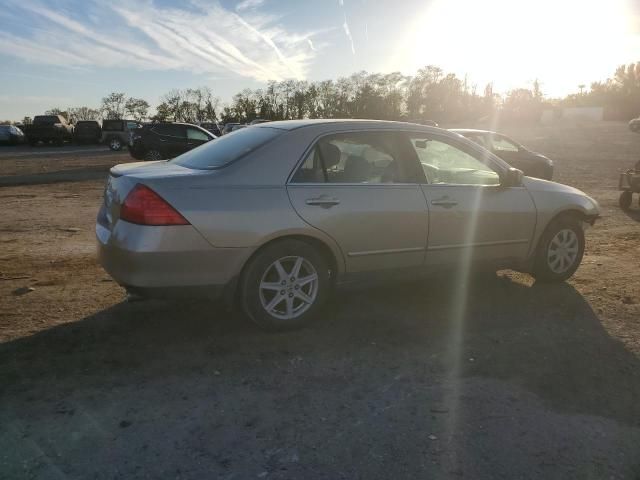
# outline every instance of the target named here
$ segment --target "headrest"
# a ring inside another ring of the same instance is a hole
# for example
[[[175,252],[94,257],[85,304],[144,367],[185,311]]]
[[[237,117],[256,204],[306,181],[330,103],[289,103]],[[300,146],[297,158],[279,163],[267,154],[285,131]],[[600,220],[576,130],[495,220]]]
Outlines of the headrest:
[[[325,168],[329,169],[339,164],[341,157],[341,153],[340,149],[336,146],[330,143],[321,142],[319,145],[320,152]]]

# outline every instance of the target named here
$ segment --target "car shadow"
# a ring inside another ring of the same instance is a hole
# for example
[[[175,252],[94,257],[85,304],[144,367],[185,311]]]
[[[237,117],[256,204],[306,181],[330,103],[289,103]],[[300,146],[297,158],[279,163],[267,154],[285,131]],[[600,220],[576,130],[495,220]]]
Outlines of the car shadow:
[[[532,286],[521,278],[492,276],[461,282],[451,279],[338,292],[331,300],[320,321],[302,330],[278,334],[264,334],[243,318],[209,303],[136,302],[119,304],[81,320],[0,345],[0,449],[6,478],[35,477],[105,478],[109,476],[167,478],[432,478],[591,478],[636,476],[640,470],[636,455],[640,445],[640,366],[638,358],[609,336],[588,303],[570,284]]]
[[[570,284],[528,285],[504,276],[472,280],[465,288],[453,279],[442,282],[428,281],[337,293],[323,312],[322,320],[303,330],[277,334],[264,334],[238,314],[208,303],[172,303],[157,301],[122,303],[81,320],[0,345],[0,372],[5,395],[32,395],[31,390],[90,389],[115,383],[119,386],[171,376],[175,378],[224,372],[226,382],[261,381],[265,376],[272,379],[281,368],[289,372],[294,364],[300,377],[330,372],[348,376],[354,389],[366,391],[392,373],[415,374],[424,382],[480,376],[513,382],[529,390],[559,411],[602,416],[638,426],[640,415],[640,361],[607,333],[590,305]]]

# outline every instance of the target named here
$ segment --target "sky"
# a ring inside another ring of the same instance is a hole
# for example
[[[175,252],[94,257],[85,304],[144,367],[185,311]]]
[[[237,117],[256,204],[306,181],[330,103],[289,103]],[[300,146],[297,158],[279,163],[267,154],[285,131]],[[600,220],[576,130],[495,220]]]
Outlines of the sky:
[[[134,0],[2,0],[0,15],[0,119],[18,120],[53,107],[99,106],[101,98],[114,91],[145,99],[155,106],[163,94],[173,88],[208,87],[225,102],[243,88],[260,88],[269,80],[298,79],[314,80],[335,79],[358,71],[414,73],[420,68],[430,64],[465,77],[482,92],[486,83],[493,82],[495,91],[502,92],[519,87],[528,87],[538,78],[544,94],[553,98],[578,91],[578,85],[608,78],[619,64],[640,61],[640,0]]]

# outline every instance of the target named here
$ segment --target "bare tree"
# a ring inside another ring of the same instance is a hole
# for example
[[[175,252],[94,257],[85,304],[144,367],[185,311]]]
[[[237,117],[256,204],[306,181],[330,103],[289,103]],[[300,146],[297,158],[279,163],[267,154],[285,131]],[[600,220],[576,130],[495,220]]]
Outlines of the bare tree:
[[[125,108],[126,98],[124,92],[112,92],[107,96],[102,99],[101,111],[104,119],[122,119],[125,112]]]
[[[136,98],[131,97],[126,100],[124,108],[127,115],[140,122],[146,119],[148,112],[149,108],[149,104],[146,100],[142,99]]]
[[[90,120],[98,120],[100,117],[100,111],[86,106],[82,106],[80,107],[74,107],[69,109],[69,113],[71,118],[75,121]]]

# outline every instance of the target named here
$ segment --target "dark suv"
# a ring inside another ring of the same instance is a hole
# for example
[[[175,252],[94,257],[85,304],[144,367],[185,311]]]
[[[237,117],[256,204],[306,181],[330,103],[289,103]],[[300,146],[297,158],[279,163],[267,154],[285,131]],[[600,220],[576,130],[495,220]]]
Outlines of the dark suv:
[[[77,143],[100,143],[102,134],[102,129],[100,125],[97,121],[89,120],[91,121],[78,121],[75,126],[74,133],[74,141]]]
[[[198,126],[184,123],[154,123],[145,125],[133,132],[129,149],[131,156],[139,160],[148,160],[152,161],[173,158],[194,148],[216,138],[213,134]]]
[[[103,120],[102,129],[102,142],[109,146],[110,149],[114,151],[119,151],[121,148],[130,143],[130,133],[141,126],[141,124],[134,120],[111,119],[107,120]]]
[[[214,122],[204,122],[198,125],[211,133],[216,136],[216,137],[221,136],[221,131],[219,126]]]

